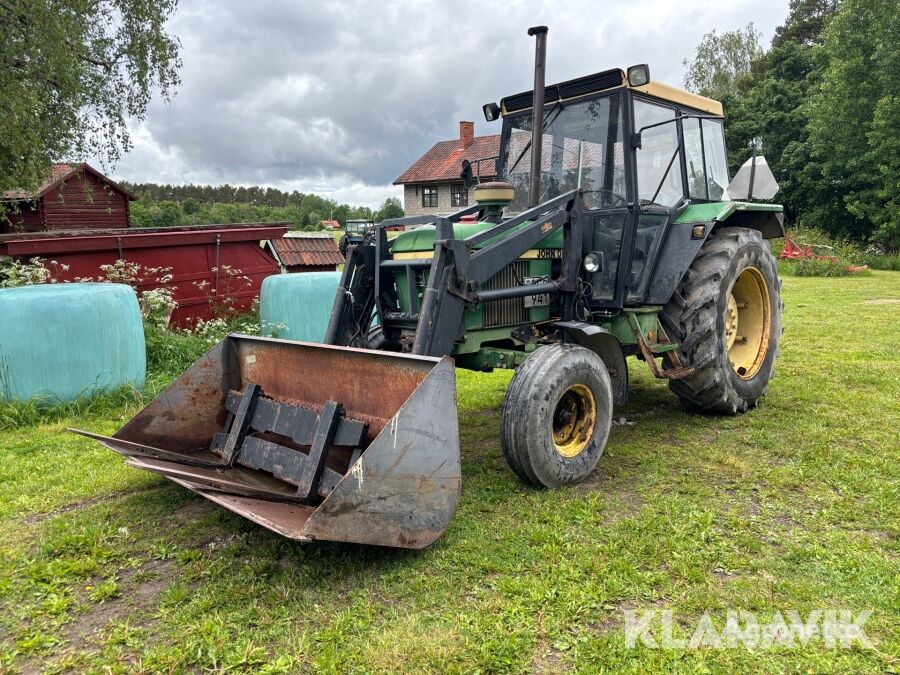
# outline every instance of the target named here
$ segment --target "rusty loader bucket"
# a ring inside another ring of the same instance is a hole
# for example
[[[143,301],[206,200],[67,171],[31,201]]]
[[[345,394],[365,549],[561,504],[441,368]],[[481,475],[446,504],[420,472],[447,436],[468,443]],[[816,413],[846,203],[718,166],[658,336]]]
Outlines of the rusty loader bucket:
[[[422,549],[444,531],[457,505],[461,482],[454,367],[450,358],[429,358],[231,334],[204,356],[111,438],[76,430],[129,458],[130,465],[166,476],[177,483],[279,534],[302,541],[327,540]]]

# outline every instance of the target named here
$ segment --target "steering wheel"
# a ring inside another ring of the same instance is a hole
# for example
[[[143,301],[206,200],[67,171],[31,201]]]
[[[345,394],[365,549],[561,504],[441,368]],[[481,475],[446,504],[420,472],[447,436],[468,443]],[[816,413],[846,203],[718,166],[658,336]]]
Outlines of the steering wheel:
[[[582,191],[584,195],[593,193],[611,195],[613,203],[602,208],[615,208],[619,206],[626,206],[626,198],[617,192],[609,188],[599,188],[601,189],[586,190]],[[616,204],[614,200],[618,200],[620,203]],[[598,205],[593,208],[600,208]]]

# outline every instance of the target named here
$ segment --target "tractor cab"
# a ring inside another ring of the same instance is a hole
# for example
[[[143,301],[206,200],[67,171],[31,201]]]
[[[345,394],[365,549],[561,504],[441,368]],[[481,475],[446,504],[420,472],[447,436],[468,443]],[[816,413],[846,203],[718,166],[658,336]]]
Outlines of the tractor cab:
[[[345,234],[352,243],[358,243],[362,242],[366,234],[374,232],[375,226],[374,221],[363,219],[348,219],[345,223]]]
[[[581,190],[585,215],[592,224],[585,232],[587,249],[595,253],[595,272],[588,271],[592,305],[612,307],[665,302],[661,286],[653,284],[653,275],[668,229],[689,206],[727,202],[728,171],[723,126],[723,108],[717,101],[650,80],[648,67],[640,64],[627,70],[614,69],[545,87],[539,181],[533,182],[533,91],[512,95],[485,107],[486,117],[500,116],[503,120],[497,175],[515,188],[515,195],[505,213],[514,214],[573,190]],[[533,185],[539,186],[538,195],[531,195]]]

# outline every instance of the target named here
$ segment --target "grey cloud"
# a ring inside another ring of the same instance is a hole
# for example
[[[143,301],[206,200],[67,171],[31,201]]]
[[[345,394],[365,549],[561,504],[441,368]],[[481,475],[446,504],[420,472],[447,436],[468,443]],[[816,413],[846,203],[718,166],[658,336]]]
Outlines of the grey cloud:
[[[550,25],[548,79],[558,81],[610,67],[648,61],[655,78],[681,83],[681,60],[690,55],[701,35],[715,26],[726,31],[752,20],[769,36],[787,12],[787,0],[736,0],[727,6],[696,0],[670,4],[664,0],[547,3],[417,2],[220,2],[184,0],[170,28],[184,41],[182,85],[173,103],[152,105],[133,153],[121,162],[118,173],[133,180],[251,183],[346,193],[350,185],[379,186],[382,190],[436,140],[454,136],[458,119],[475,119],[479,135],[499,130],[481,120],[480,105],[503,95],[530,88],[533,43],[525,34],[527,26],[543,22]]]

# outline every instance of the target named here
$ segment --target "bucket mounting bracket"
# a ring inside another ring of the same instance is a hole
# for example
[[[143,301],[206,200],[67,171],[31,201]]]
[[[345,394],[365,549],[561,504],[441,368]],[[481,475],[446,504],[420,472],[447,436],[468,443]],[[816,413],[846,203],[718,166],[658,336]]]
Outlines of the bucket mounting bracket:
[[[228,414],[225,425],[225,431],[214,436],[210,448],[211,452],[221,457],[224,465],[231,467],[239,466],[271,473],[275,478],[296,486],[295,500],[304,501],[320,496],[324,476],[335,472],[327,468],[330,450],[334,446],[352,447],[351,464],[361,453],[361,447],[366,437],[367,425],[360,421],[347,419],[340,404],[331,400],[326,401],[320,414],[309,408],[265,398],[259,385],[250,383],[240,392],[230,391],[225,403]],[[309,446],[308,454],[291,446]],[[329,476],[326,485],[334,485],[333,476]]]

